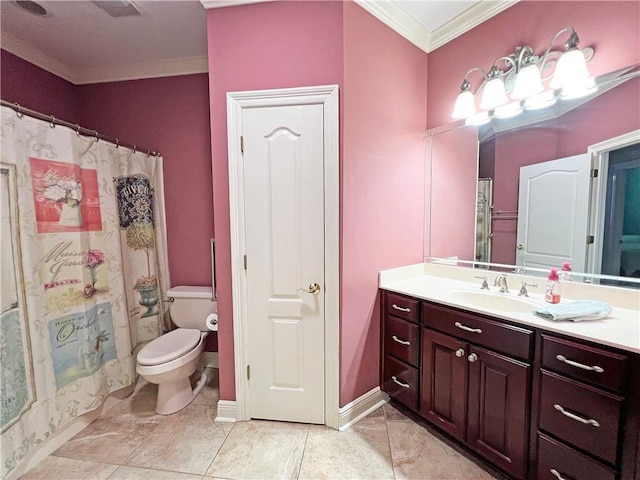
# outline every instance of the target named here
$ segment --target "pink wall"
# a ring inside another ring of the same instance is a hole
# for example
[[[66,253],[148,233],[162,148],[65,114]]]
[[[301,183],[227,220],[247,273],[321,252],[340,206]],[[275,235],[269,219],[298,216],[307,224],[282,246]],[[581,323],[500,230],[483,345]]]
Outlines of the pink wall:
[[[478,173],[478,129],[473,126],[444,132],[431,138],[431,175],[432,179],[430,204],[431,214],[431,230],[438,233],[430,238],[429,256],[444,258],[456,256],[462,260],[470,260],[474,258],[475,248],[475,230],[476,196]]]
[[[79,122],[115,138],[159,151],[164,158],[165,199],[167,220],[169,265],[172,285],[211,285],[210,240],[213,236],[213,220],[208,83],[208,74],[200,74],[84,85],[77,87],[77,96],[82,106]]]
[[[565,26],[574,26],[581,39],[580,46],[591,46],[595,48],[595,56],[589,64],[590,73],[596,75],[640,62],[640,33],[638,26],[640,15],[640,1],[533,1],[527,0],[518,3],[429,54],[428,127],[432,128],[452,121],[451,112],[462,81],[467,70],[476,66],[488,69],[496,58],[512,53],[516,46],[529,44],[537,52],[542,52],[553,35]],[[473,85],[477,85],[479,73],[474,73],[471,79]],[[563,35],[557,44],[561,45],[567,38]]]
[[[341,375],[340,404],[344,405],[379,385],[380,319],[377,284],[379,270],[422,262],[425,186],[424,163],[424,136],[426,117],[426,91],[427,55],[352,2],[344,2],[344,30],[343,147],[341,176],[342,236],[341,259]]]
[[[218,309],[220,320],[219,327],[220,399],[235,400],[232,311],[228,172],[227,155],[226,92],[327,84],[341,84],[343,76],[342,27],[342,4],[338,2],[276,2],[215,9],[207,11],[209,70],[214,73],[210,78],[212,158],[213,168],[213,192],[217,251]]]
[[[18,102],[21,106],[45,113],[67,121],[73,121],[79,117],[79,105],[75,92],[75,86],[71,83],[36,66],[4,50],[0,50],[0,82],[0,95],[3,101]]]

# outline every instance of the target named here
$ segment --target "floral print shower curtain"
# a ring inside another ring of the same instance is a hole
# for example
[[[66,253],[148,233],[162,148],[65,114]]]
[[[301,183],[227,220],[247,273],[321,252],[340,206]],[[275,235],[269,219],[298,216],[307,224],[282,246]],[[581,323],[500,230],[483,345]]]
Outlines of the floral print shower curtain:
[[[164,297],[168,283],[162,168],[162,158],[79,135],[74,130],[17,114],[10,108],[2,107],[0,176],[2,225],[0,349],[1,381],[0,409],[2,454],[0,475],[3,479],[26,460],[36,447],[77,417],[100,406],[110,393],[135,382],[135,354],[142,344],[160,335],[165,327]]]

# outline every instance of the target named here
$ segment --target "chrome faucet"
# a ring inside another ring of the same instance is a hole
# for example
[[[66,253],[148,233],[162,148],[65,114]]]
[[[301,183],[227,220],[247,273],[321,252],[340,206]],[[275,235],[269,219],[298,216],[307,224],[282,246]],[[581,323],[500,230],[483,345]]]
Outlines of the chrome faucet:
[[[529,284],[525,282],[522,282],[522,285],[520,291],[519,290],[518,296],[523,296],[528,297],[529,295],[527,290],[527,286],[537,288],[537,284]]]
[[[475,276],[475,278],[480,279],[484,280],[483,281],[480,288],[483,289],[489,290],[489,286],[487,282],[487,276]]]
[[[496,278],[494,282],[494,286],[498,286],[501,293],[507,293],[509,292],[508,287],[507,278],[506,274],[502,274],[497,277]]]

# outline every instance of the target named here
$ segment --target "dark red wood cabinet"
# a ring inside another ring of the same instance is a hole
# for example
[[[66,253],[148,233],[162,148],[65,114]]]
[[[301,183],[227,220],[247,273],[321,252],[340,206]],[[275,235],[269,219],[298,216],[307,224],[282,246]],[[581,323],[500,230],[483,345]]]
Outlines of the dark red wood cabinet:
[[[640,480],[640,355],[609,348],[535,328],[531,328],[390,292],[383,291],[381,384],[392,400],[407,408],[460,445],[472,456],[476,456],[510,478],[521,480]]]

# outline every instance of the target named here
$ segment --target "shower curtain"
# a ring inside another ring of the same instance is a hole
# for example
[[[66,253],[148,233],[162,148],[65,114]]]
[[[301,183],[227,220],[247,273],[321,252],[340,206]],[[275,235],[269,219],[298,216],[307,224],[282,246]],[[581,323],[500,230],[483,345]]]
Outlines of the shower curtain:
[[[100,406],[109,394],[135,383],[135,354],[141,345],[161,334],[166,327],[163,303],[168,283],[162,168],[162,158],[111,144],[97,138],[82,136],[72,129],[21,115],[3,105],[1,115],[1,155],[0,164],[2,225],[0,349],[1,381],[0,409],[1,425],[1,477],[5,478],[23,462],[36,447],[75,418]]]

